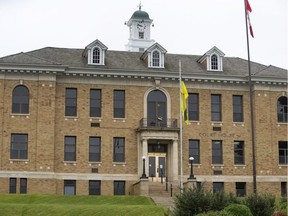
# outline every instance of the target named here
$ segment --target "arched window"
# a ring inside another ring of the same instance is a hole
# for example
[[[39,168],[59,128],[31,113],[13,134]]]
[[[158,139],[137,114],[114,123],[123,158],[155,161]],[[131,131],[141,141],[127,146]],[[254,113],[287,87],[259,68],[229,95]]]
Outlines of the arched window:
[[[211,57],[211,70],[218,70],[218,58],[216,54],[213,54]]]
[[[148,125],[153,126],[166,126],[167,122],[167,98],[165,94],[161,91],[159,90],[155,90],[150,92],[147,98],[147,120]]]
[[[285,96],[283,96],[279,98],[277,102],[277,110],[278,122],[282,122],[287,123],[288,116],[287,107],[287,97]]]
[[[13,91],[12,102],[12,113],[28,114],[29,112],[29,92],[28,88],[22,85],[18,85],[20,86],[16,86]]]
[[[160,55],[159,50],[158,52],[157,50],[153,52],[152,55],[152,66],[155,67],[159,67],[160,65]]]
[[[100,64],[100,49],[97,47],[96,46],[93,50],[92,59],[92,63],[95,64]]]

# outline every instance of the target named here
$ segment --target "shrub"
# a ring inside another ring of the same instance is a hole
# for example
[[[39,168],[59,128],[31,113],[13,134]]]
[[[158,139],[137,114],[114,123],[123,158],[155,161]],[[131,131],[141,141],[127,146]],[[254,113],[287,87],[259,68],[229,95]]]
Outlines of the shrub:
[[[220,192],[213,193],[213,195],[211,197],[211,210],[216,211],[220,211],[222,210],[229,205],[233,203],[239,203],[239,202],[236,197],[231,193],[227,195],[224,191],[218,191]]]
[[[178,216],[191,216],[210,211],[220,211],[230,204],[233,203],[239,203],[238,199],[233,195],[231,194],[228,195],[223,192],[218,192],[213,194],[212,192],[204,190],[202,187],[200,189],[194,188],[190,188],[186,190],[181,194],[177,196],[176,195],[175,204],[175,208],[173,212],[173,215]]]
[[[199,213],[205,212],[210,210],[210,205],[211,195],[205,191],[204,190],[203,188],[198,189],[192,188],[190,188],[186,190],[181,194],[176,196],[175,203],[175,208],[173,212],[173,215],[178,216],[190,216],[195,215]]]
[[[253,216],[250,210],[246,205],[238,204],[232,204],[228,206],[223,210],[228,213],[230,214],[228,215],[239,216]]]
[[[267,194],[261,194],[263,195],[257,194],[251,194],[250,196],[246,197],[245,201],[244,199],[244,204],[248,206],[253,216],[270,216],[273,214],[275,206],[275,197],[271,195]]]
[[[196,215],[199,216],[232,216],[230,214],[224,211],[209,211],[209,212],[198,214]]]

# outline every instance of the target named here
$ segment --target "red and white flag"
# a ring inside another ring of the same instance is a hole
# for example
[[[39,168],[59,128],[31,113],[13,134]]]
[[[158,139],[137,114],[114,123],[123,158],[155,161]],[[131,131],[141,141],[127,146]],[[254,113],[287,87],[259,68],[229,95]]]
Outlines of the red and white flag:
[[[252,11],[252,9],[250,5],[248,0],[246,0],[246,14],[249,26],[250,33],[253,38],[254,38],[253,30],[252,27],[250,19],[250,16],[249,16]]]

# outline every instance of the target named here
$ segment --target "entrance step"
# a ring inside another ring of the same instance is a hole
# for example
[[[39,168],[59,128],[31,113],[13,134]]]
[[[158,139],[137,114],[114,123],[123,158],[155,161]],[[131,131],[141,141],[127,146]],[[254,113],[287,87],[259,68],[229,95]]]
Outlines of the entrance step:
[[[164,206],[171,209],[171,211],[174,207],[174,199],[171,195],[168,188],[167,192],[166,189],[166,184],[164,181],[163,183],[157,182],[149,182],[149,195],[156,205],[159,205]]]

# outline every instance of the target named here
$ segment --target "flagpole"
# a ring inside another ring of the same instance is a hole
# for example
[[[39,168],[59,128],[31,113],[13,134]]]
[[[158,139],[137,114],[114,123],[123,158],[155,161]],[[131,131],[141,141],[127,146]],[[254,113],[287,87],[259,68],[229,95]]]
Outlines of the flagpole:
[[[251,124],[251,132],[252,150],[252,157],[253,175],[253,191],[256,195],[257,192],[256,175],[256,168],[255,149],[255,140],[254,123],[254,119],[253,100],[253,88],[251,76],[251,67],[250,58],[249,39],[248,29],[247,14],[247,0],[244,0],[245,12],[246,31],[247,49],[248,59],[248,63],[249,81],[249,88],[250,102],[250,106]]]
[[[182,87],[181,80],[182,82],[181,67],[181,60],[179,60],[179,96],[180,102],[179,100],[180,110],[179,114],[180,126],[180,140],[179,138],[180,144],[180,194],[184,193],[183,192],[183,168],[182,153],[183,155],[182,148],[182,131],[183,127],[182,112],[182,103],[181,105],[182,100],[181,85]]]

